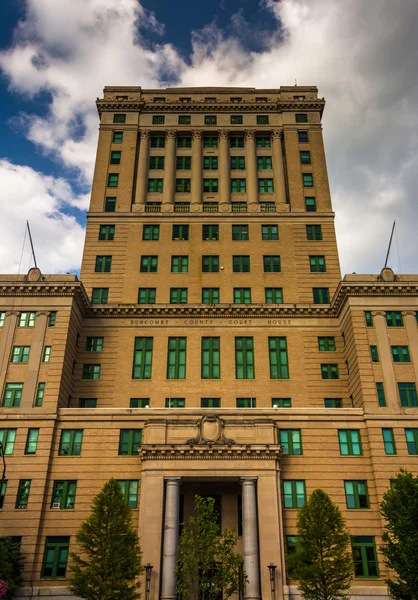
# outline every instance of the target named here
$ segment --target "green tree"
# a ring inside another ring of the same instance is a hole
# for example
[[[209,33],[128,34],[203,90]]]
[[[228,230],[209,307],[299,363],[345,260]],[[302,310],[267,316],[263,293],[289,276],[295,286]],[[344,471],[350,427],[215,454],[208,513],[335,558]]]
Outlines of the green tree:
[[[318,489],[313,492],[305,505],[299,510],[297,522],[298,536],[296,546],[296,552],[289,558],[289,565],[292,576],[299,580],[298,588],[305,600],[336,600],[347,596],[353,573],[353,562],[350,544],[350,537],[340,510],[323,490]]]
[[[22,585],[23,556],[20,551],[20,545],[14,542],[11,537],[2,537],[0,540],[0,580],[6,581],[8,586],[8,590],[4,598],[8,600],[14,597],[15,593]]]
[[[396,573],[395,577],[386,581],[391,597],[401,600],[418,600],[418,477],[414,477],[408,470],[401,469],[396,478],[392,480],[391,488],[387,490],[381,503],[381,512],[387,523],[384,528],[382,539],[384,544],[380,549],[385,557],[386,565]]]
[[[70,590],[77,596],[90,600],[134,600],[140,597],[138,578],[143,571],[141,560],[141,553],[138,537],[132,523],[132,512],[125,500],[119,484],[115,479],[111,479],[105,483],[102,490],[93,500],[91,513],[81,526],[76,535],[76,540],[82,552],[82,556],[72,552],[70,568]]]
[[[196,515],[189,518],[184,524],[182,533],[180,537],[178,557],[175,573],[177,580],[177,593],[184,599],[189,598],[203,600],[215,600],[221,596],[225,600],[238,591],[246,578],[243,568],[243,557],[236,551],[237,537],[234,529],[226,529],[222,531],[218,523],[218,515],[215,510],[214,499],[195,496]]]

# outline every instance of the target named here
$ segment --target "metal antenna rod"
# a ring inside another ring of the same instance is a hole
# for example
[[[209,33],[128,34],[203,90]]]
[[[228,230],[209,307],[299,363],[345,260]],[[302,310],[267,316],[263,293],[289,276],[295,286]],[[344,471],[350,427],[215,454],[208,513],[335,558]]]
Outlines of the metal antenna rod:
[[[37,268],[36,256],[35,255],[33,243],[30,228],[28,220],[27,222],[27,226],[32,252],[33,257],[35,266]]]
[[[388,260],[391,247],[394,230],[395,228],[396,220],[394,220],[392,229],[390,238],[389,245],[386,257],[384,268],[386,268]]]

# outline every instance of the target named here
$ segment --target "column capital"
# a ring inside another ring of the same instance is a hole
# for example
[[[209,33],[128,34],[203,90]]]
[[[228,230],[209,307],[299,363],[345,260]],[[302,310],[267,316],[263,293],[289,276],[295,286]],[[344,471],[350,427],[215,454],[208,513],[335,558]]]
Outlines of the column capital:
[[[164,480],[167,485],[180,485],[181,481],[181,477],[176,477],[172,476],[174,477],[164,477]]]
[[[229,135],[229,129],[221,129],[223,130],[218,130],[218,137],[221,139],[228,139]]]
[[[192,130],[192,139],[195,140],[201,140],[203,134],[203,130],[199,130],[195,129],[197,130]]]
[[[411,310],[405,310],[407,311],[402,311],[402,315],[405,316],[413,316],[411,317],[416,318],[416,312]]]
[[[258,477],[252,476],[249,476],[245,477],[240,477],[240,482],[242,486],[247,485],[255,486],[256,482],[257,484]]]
[[[245,133],[245,139],[254,139],[256,134],[256,130],[246,130]]]
[[[150,130],[142,129],[144,130],[140,130],[140,135],[141,139],[147,139],[147,141],[150,137],[151,132]]]
[[[177,131],[175,130],[166,130],[165,132],[166,138],[170,139],[175,139],[177,135]]]
[[[386,316],[386,312],[384,311],[372,311],[372,316],[380,316],[384,317]]]
[[[50,316],[50,312],[48,311],[37,311],[36,314],[37,317],[42,316],[50,317],[48,316]]]
[[[271,135],[272,139],[281,139],[283,135],[283,131],[281,128],[280,130],[274,129],[276,130],[272,130]]]
[[[18,317],[20,313],[19,311],[6,311],[6,317],[10,316],[14,316]]]

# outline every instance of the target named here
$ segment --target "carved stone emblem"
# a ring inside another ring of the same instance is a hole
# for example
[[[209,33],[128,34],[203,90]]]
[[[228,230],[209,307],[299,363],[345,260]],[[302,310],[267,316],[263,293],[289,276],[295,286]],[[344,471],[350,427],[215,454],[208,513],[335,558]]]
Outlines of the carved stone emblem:
[[[225,437],[224,433],[225,421],[216,415],[206,415],[197,422],[198,432],[197,436],[186,441],[186,443],[191,445],[198,444],[218,444],[222,445],[235,444],[234,440]]]
[[[29,271],[25,279],[29,282],[38,282],[41,278],[41,272],[39,268],[32,267]]]
[[[396,281],[396,276],[391,268],[387,267],[383,268],[380,274],[380,279],[387,282],[391,282]]]

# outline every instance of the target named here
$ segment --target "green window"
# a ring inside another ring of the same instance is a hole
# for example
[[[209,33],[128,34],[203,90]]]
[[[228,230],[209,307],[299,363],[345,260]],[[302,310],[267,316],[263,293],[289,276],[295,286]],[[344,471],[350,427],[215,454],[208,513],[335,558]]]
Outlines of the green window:
[[[321,225],[306,225],[306,230],[307,240],[318,241],[322,240],[322,229]]]
[[[308,115],[304,113],[300,114],[295,114],[295,121],[298,123],[307,123],[308,121]]]
[[[233,170],[244,170],[245,168],[245,157],[241,156],[233,156],[235,157],[230,157],[230,168]],[[233,191],[237,191],[235,190],[230,190]]]
[[[367,481],[363,480],[359,481],[352,480],[350,481],[344,481],[345,493],[346,501],[346,505],[348,509],[366,509],[370,508]]]
[[[102,337],[94,337],[88,336],[87,338],[86,336],[86,341],[85,350],[88,352],[101,352],[103,349],[103,344],[104,338]]]
[[[385,454],[388,455],[396,455],[397,453],[395,442],[394,434],[392,428],[382,428],[382,434],[384,446]]]
[[[325,398],[324,400],[324,404],[325,408],[343,408],[343,403],[341,398]]]
[[[289,379],[289,372],[287,348],[287,341],[286,337],[269,337],[268,340],[269,357],[270,369],[270,379]]]
[[[303,173],[302,176],[303,186],[306,187],[314,187],[313,174],[309,173]]]
[[[364,313],[366,325],[368,327],[373,327],[373,319],[372,312],[370,311],[365,311]]]
[[[130,408],[149,408],[150,406],[150,398],[131,398],[130,401]]]
[[[132,378],[135,379],[151,379],[152,369],[153,339],[153,337],[136,337],[134,344],[134,352]]]
[[[152,124],[155,125],[163,125],[165,122],[165,116],[163,115],[156,115],[152,116]]]
[[[125,123],[126,121],[126,114],[114,114],[113,117],[113,123]]]
[[[305,208],[307,212],[316,212],[317,209],[316,204],[316,198],[314,197],[305,197]]]
[[[352,429],[354,430],[338,430],[339,445],[340,449],[340,454],[344,456],[347,455],[353,455],[357,456],[362,454],[362,448],[361,444],[360,431]]]
[[[218,179],[209,178],[205,178],[204,180],[203,178],[203,191],[207,193],[208,192],[218,192]]]
[[[392,355],[394,363],[395,362],[411,362],[410,357],[408,346],[391,346]]]
[[[101,368],[100,364],[83,364],[82,371],[82,379],[85,380],[98,380],[100,377],[100,372]]]
[[[202,272],[219,272],[219,256],[214,255],[212,256],[206,255],[208,256],[202,256]]]
[[[202,337],[201,344],[201,379],[220,379],[220,337]]]
[[[188,272],[188,259],[189,257],[185,255],[173,255],[171,258],[171,272],[176,273],[181,273]]]
[[[313,288],[313,298],[314,304],[327,304],[330,302],[329,295],[329,289],[327,288]]]
[[[246,255],[242,255],[244,256],[233,256],[233,272],[249,272],[250,270],[250,256]]]
[[[243,124],[243,116],[241,115],[231,115],[230,119],[230,123],[233,125],[239,125]]]
[[[189,156],[177,156],[176,159],[176,169],[179,170],[190,170],[191,168],[191,157]]]
[[[244,137],[240,136],[238,137],[234,136],[229,138],[230,140],[230,147],[233,148],[244,148]]]
[[[119,175],[120,174],[113,173],[109,173],[108,176],[107,187],[115,188],[118,187]]]
[[[379,573],[376,550],[374,537],[370,536],[357,536],[352,538],[352,548],[354,564],[354,572],[355,578],[370,577],[379,577]]]
[[[173,304],[187,304],[188,300],[188,289],[186,288],[170,288],[170,303]]]
[[[311,158],[310,151],[300,151],[300,158],[301,164],[311,164]]]
[[[265,302],[268,304],[279,304],[283,303],[283,292],[282,288],[265,288]]]
[[[418,406],[417,399],[417,395],[416,384],[412,382],[408,383],[398,383],[398,389],[402,408],[403,407],[414,407]]]
[[[310,272],[326,272],[326,269],[325,256],[309,256],[310,268]]]
[[[256,408],[256,398],[236,398],[236,407],[239,408],[245,408],[243,409],[252,408]]]
[[[4,504],[5,495],[6,495],[7,484],[7,480],[0,480],[0,509],[2,509]]]
[[[13,363],[27,363],[29,358],[30,346],[14,346],[12,350],[11,361]]]
[[[173,225],[172,228],[172,240],[189,240],[189,225]]]
[[[386,400],[383,382],[377,382],[376,385],[376,392],[377,394],[379,407],[386,407]]]
[[[370,350],[371,358],[372,362],[379,362],[379,358],[377,346],[373,345],[371,347],[370,345]]]
[[[13,455],[14,445],[16,437],[16,429],[0,429],[0,442],[2,442],[4,455]]]
[[[202,304],[219,304],[220,300],[220,292],[219,288],[202,288]]]
[[[77,485],[77,481],[73,480],[58,480],[54,481],[51,502],[51,508],[59,508],[63,510],[74,509],[75,503],[76,491]]]
[[[309,141],[308,135],[308,131],[298,131],[298,142],[301,143],[308,143]]]
[[[92,304],[107,304],[108,300],[108,296],[109,288],[93,288],[92,291],[92,298],[91,300]]]
[[[186,349],[187,341],[186,337],[169,337],[168,340],[167,374],[167,379],[186,379]]]
[[[232,239],[233,241],[242,240],[249,240],[249,230],[248,225],[232,225]]]
[[[257,169],[260,170],[271,170],[272,168],[272,157],[270,156],[258,156],[257,159]]]
[[[234,303],[237,304],[251,304],[251,288],[234,288],[233,291]]]
[[[274,190],[273,179],[269,178],[259,178],[258,181],[258,191],[261,193],[272,193]]]
[[[110,164],[114,164],[119,165],[121,161],[121,151],[111,151],[110,160]]]
[[[283,455],[303,455],[302,446],[302,438],[300,430],[287,430],[284,429],[279,431],[279,435],[280,443],[283,447]]]
[[[235,179],[231,179],[231,192],[236,193],[242,193],[246,191],[246,180],[242,178],[241,179],[233,178]]]
[[[220,408],[221,406],[221,399],[219,398],[201,398],[201,407],[204,408]]]
[[[104,273],[105,272],[111,272],[112,258],[112,256],[105,255],[98,255],[100,256],[96,256],[95,271],[96,272]]]
[[[216,115],[205,115],[204,120],[204,124],[207,125],[216,125],[217,123],[217,119]]]
[[[336,337],[331,336],[328,336],[324,337],[318,337],[318,345],[319,351],[323,351],[334,352],[336,351],[335,338]]]
[[[281,263],[280,256],[276,255],[275,256],[271,255],[269,256],[263,256],[264,273],[265,272],[280,272],[281,270]]]
[[[119,131],[114,131],[112,137],[112,143],[122,143],[123,141],[123,132]]]
[[[158,266],[158,256],[154,255],[144,255],[146,256],[141,256],[140,267],[140,272],[157,272]]]
[[[202,225],[202,240],[204,241],[215,240],[219,240],[219,225],[215,224],[212,224],[208,225]]]
[[[182,178],[178,178],[177,180],[176,178],[176,186],[175,191],[178,192],[190,192],[191,190],[191,179]]]
[[[192,144],[192,138],[189,136],[181,136],[177,138],[177,147],[180,148],[191,148]]]
[[[21,312],[19,316],[18,328],[19,327],[34,327],[35,323],[36,313],[34,312]]]
[[[151,142],[150,144],[151,148],[165,148],[165,137],[161,136],[152,136],[151,138]]]
[[[284,480],[283,483],[284,508],[301,508],[305,504],[306,500],[305,480]]]
[[[50,536],[46,538],[43,561],[42,566],[41,577],[46,578],[64,578],[66,574],[67,563],[68,559],[70,538],[69,536]]]
[[[0,312],[0,327],[4,327],[6,316],[6,312]]]
[[[218,157],[213,157],[205,156],[203,159],[203,169],[206,170],[217,170],[218,168]]]
[[[257,137],[256,138],[256,147],[259,148],[270,148],[271,146],[271,141],[270,137],[264,136],[259,136]]]
[[[38,383],[35,400],[35,407],[39,407],[42,406],[44,397],[45,389],[45,383],[43,382],[39,382],[41,383]]]
[[[236,379],[255,379],[254,351],[253,337],[235,337],[235,352],[236,374]]]
[[[138,507],[138,480],[117,480],[121,488],[122,493],[126,502],[130,508],[135,509]]]
[[[262,225],[261,228],[262,236],[262,240],[276,241],[279,240],[279,236],[278,225]]]
[[[19,407],[22,395],[23,389],[23,383],[6,383],[3,395],[2,404],[3,407]]]
[[[267,115],[257,115],[256,118],[257,125],[265,125],[269,124],[269,116]]]
[[[218,148],[218,137],[212,136],[205,136],[203,139],[203,147],[206,148]]]
[[[403,326],[403,322],[402,313],[399,311],[386,311],[386,318],[387,326],[390,327],[401,327]]]
[[[163,192],[163,179],[157,178],[153,178],[155,179],[148,179],[148,192]]]
[[[291,398],[272,398],[272,407],[275,408],[291,408]]]
[[[97,398],[80,398],[78,403],[78,407],[81,408],[85,408],[89,409],[90,408],[92,409],[97,407]]]
[[[151,156],[149,159],[149,169],[152,170],[163,170],[164,168],[165,157],[163,156]]]
[[[28,430],[25,448],[25,455],[36,455],[39,433],[39,428],[29,428]]]
[[[19,482],[15,505],[15,509],[27,509],[29,498],[31,484],[31,480],[20,480]]]
[[[166,398],[165,401],[165,407],[168,408],[185,408],[186,404],[185,402],[185,398]]]
[[[101,241],[110,241],[114,240],[115,229],[115,225],[100,225],[99,229],[99,233],[98,240]]]
[[[190,125],[191,123],[191,116],[189,115],[180,115],[178,118],[178,124],[185,125]]]
[[[52,311],[49,313],[48,322],[48,327],[54,327],[56,323],[57,313],[56,311]]]
[[[408,454],[413,455],[414,455],[418,454],[418,428],[406,428],[405,431],[406,440],[408,452]]]
[[[156,301],[156,288],[138,288],[138,304],[154,304]]]
[[[339,379],[339,372],[338,365],[336,364],[321,364],[321,373],[322,379]]]
[[[116,206],[116,198],[114,197],[106,197],[105,200],[104,212],[115,212]]]
[[[118,455],[138,455],[138,450],[141,443],[142,437],[142,429],[121,429],[120,432],[119,444]]]
[[[83,430],[73,429],[66,429],[61,431],[61,434],[59,446],[58,455],[63,456],[77,456],[81,455],[82,442],[83,438]]]

